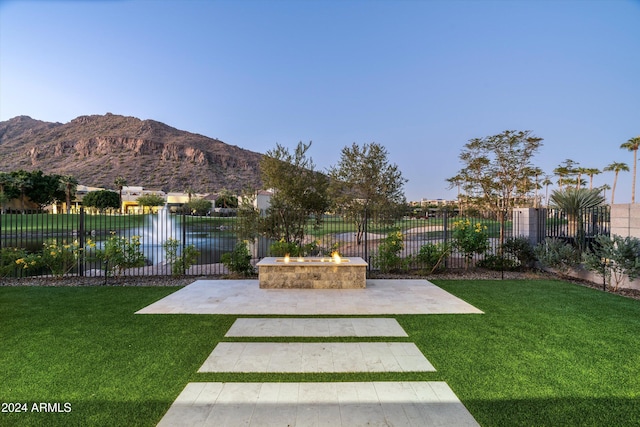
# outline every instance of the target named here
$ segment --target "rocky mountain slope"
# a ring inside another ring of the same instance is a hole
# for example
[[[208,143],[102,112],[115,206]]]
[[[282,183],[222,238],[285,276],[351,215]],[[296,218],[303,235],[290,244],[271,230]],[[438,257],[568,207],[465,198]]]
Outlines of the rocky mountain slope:
[[[168,191],[182,191],[190,189],[196,192],[215,192],[224,188],[237,191],[247,188],[260,189],[259,164],[261,154],[230,145],[216,139],[176,129],[160,122],[109,114],[103,115],[82,116],[64,124],[39,121],[26,116],[20,116],[0,123],[0,171],[7,172],[22,169],[30,171],[41,170],[46,174],[72,175],[83,185],[114,189],[115,177],[124,176],[128,185]]]

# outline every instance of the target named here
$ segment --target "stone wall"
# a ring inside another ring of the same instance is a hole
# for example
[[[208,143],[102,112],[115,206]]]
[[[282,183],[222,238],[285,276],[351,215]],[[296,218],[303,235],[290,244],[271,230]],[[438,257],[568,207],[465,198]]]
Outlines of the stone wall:
[[[640,238],[640,204],[614,204],[611,208],[611,234],[619,235],[623,237],[633,237]]]

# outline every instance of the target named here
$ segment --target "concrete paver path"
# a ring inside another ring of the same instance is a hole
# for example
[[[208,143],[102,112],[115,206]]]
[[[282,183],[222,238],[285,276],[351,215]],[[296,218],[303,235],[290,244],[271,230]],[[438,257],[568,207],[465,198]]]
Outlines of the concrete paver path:
[[[407,337],[406,333],[395,319],[389,318],[238,318],[234,323],[225,336],[230,337],[346,337],[350,336],[357,337]]]
[[[377,426],[428,427],[433,426],[478,427],[479,425],[445,382],[347,382],[325,383],[235,383],[203,382],[188,384],[159,423],[160,427],[180,426],[251,427],[280,426],[301,426],[305,427],[324,426],[338,427]]]

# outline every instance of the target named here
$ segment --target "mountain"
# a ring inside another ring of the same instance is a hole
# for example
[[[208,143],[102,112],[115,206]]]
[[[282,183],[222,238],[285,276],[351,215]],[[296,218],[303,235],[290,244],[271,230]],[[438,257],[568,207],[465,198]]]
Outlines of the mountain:
[[[215,192],[222,189],[239,191],[246,188],[260,189],[259,163],[262,154],[237,147],[212,138],[176,129],[160,122],[117,115],[108,113],[104,115],[80,116],[65,124],[39,121],[26,116],[19,116],[0,123],[0,171],[7,172],[22,169],[29,171],[41,170],[46,174],[72,175],[83,185],[115,189],[114,180],[119,176],[125,177],[128,185],[166,191],[182,191],[189,189],[195,192]]]

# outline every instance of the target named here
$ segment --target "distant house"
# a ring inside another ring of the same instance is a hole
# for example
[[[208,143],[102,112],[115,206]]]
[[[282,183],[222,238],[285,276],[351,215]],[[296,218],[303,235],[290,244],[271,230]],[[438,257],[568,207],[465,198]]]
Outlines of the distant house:
[[[261,214],[265,214],[266,210],[270,207],[271,199],[273,195],[273,191],[267,190],[261,190],[256,193],[256,197],[254,201],[254,206]]]

